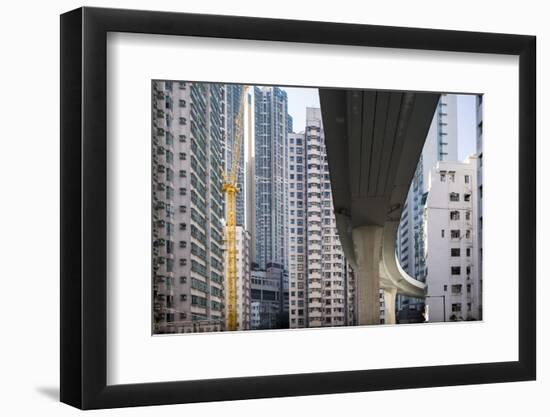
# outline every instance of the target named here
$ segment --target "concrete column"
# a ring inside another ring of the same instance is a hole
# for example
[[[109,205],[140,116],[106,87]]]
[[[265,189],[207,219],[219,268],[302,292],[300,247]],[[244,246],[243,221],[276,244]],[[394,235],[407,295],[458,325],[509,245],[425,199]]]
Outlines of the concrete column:
[[[395,315],[396,302],[397,288],[385,288],[384,291],[385,316],[385,324],[396,324],[396,313]]]
[[[357,266],[356,275],[357,316],[358,324],[365,325],[380,324],[380,305],[379,300],[380,274],[379,265],[381,256],[382,226],[363,226],[353,229],[352,236]]]

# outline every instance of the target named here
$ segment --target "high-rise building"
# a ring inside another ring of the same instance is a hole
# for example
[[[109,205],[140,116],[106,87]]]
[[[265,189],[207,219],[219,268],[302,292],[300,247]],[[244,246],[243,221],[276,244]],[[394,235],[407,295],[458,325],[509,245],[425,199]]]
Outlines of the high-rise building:
[[[275,263],[287,268],[287,261],[286,257],[288,240],[287,209],[285,196],[287,191],[286,178],[286,158],[287,138],[292,129],[292,119],[287,110],[288,101],[286,92],[276,87],[254,87],[254,120],[255,142],[254,151],[255,173],[255,236],[255,260],[260,269],[266,269],[268,263]]]
[[[481,320],[481,288],[479,255],[478,226],[477,169],[478,157],[474,155],[469,157],[463,162],[441,161],[430,173],[430,185],[424,211],[424,240],[426,281],[427,287],[426,303],[429,321],[434,322],[466,320]]]
[[[424,261],[423,222],[422,218],[424,195],[428,190],[429,174],[438,161],[456,161],[458,149],[457,142],[457,100],[456,95],[449,95],[443,94],[440,99],[429,130],[403,209],[397,240],[397,250],[398,258],[403,269],[411,276],[421,281],[425,280]]]
[[[290,328],[348,325],[353,315],[353,306],[348,304],[354,302],[352,286],[353,282],[351,272],[338,237],[333,205],[330,178],[323,133],[320,108],[307,108],[305,132],[290,134],[288,144],[288,178],[289,236]]]
[[[256,252],[255,248],[256,242],[255,235],[256,237],[256,216],[255,165],[254,146],[255,142],[254,125],[254,115],[252,99],[250,92],[247,96],[247,103],[245,117],[246,120],[245,141],[246,146],[242,146],[246,149],[245,169],[246,173],[245,180],[245,212],[246,216],[245,227],[252,237],[250,247],[250,252],[251,262],[256,262]]]
[[[424,234],[423,212],[426,194],[428,190],[430,170],[435,167],[437,161],[456,161],[458,156],[457,107],[457,95],[442,94],[433,117],[415,173],[403,207],[401,219],[396,240],[396,253],[402,267],[410,276],[423,282],[425,281]],[[424,300],[398,295],[397,300],[397,310],[412,310],[419,311],[423,309]]]
[[[226,84],[224,87],[224,99],[222,113],[222,118],[225,124],[224,129],[225,166],[227,172],[231,169],[233,160],[233,148],[235,140],[235,123],[238,116],[241,103],[241,92],[244,87],[239,84]],[[243,122],[242,128],[243,134],[240,150],[237,178],[237,186],[240,191],[236,196],[236,225],[245,226],[245,187],[244,176],[245,166],[245,156],[244,131],[246,127]]]
[[[153,110],[152,152],[153,158],[152,172],[153,254],[153,282],[154,332],[161,333],[222,330],[224,326],[224,291],[223,234],[224,201],[221,189],[224,157],[223,153],[224,129],[223,112],[224,86],[219,84],[154,81],[152,88]]]
[[[241,226],[236,226],[237,271],[237,330],[249,330],[251,327],[251,313],[250,309],[251,303],[251,294],[250,277],[251,271],[250,248],[250,234]],[[227,262],[225,262],[225,272],[227,275]],[[227,298],[225,304],[228,305]],[[228,294],[226,290],[226,298]],[[224,253],[227,257],[227,252]]]

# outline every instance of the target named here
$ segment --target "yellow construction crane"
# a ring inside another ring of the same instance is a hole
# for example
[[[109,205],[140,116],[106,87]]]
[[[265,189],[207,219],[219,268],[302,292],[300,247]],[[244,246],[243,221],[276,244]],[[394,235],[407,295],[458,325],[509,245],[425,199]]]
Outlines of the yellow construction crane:
[[[241,150],[243,139],[243,128],[244,110],[248,86],[243,85],[241,93],[239,110],[234,122],[234,134],[232,150],[232,160],[231,169],[225,173],[222,189],[226,196],[227,211],[226,234],[227,256],[227,281],[226,290],[228,295],[227,300],[227,330],[233,331],[237,329],[237,261],[236,232],[236,196],[239,191],[238,186],[238,179]]]

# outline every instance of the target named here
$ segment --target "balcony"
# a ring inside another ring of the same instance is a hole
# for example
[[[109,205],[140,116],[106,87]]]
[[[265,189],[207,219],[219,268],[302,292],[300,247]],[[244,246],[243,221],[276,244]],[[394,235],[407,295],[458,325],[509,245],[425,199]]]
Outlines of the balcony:
[[[312,289],[312,290],[309,295],[312,298],[322,298],[322,292],[320,291],[320,287],[319,289]],[[309,305],[313,307],[311,304]],[[310,288],[311,290],[311,285]]]

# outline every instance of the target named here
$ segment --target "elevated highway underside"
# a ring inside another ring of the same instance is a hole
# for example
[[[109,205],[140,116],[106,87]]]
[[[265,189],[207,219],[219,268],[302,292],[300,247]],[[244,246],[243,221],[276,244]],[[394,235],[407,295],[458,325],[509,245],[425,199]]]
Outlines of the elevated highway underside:
[[[396,236],[403,207],[439,98],[439,94],[361,90],[319,89],[326,145],[338,231],[345,254],[356,274],[356,291],[358,303],[358,324],[379,324],[379,289],[384,289],[386,323],[395,323],[395,298],[398,293],[422,298],[425,294],[425,285],[411,277],[401,268],[396,258]]]

